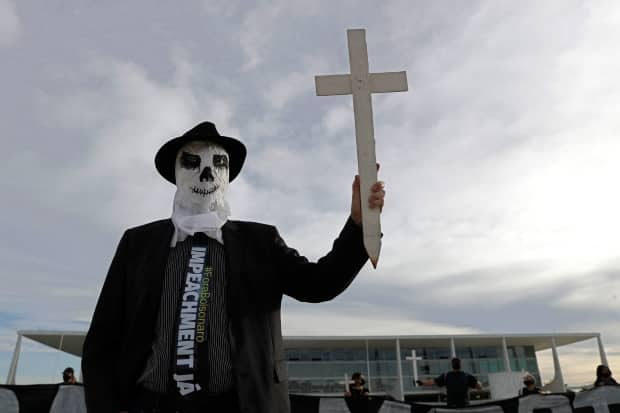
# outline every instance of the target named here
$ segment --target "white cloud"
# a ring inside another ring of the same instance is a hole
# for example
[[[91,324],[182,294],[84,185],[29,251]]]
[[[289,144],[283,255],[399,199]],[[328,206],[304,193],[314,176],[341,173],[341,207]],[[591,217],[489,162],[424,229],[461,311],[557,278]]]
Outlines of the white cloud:
[[[589,311],[594,310],[603,302],[608,304],[608,310],[617,309],[616,313],[620,318],[620,279],[618,276],[620,273],[620,266],[610,270],[606,273],[598,274],[580,274],[572,280],[564,279],[565,283],[571,282],[572,286],[570,290],[556,298],[554,305],[560,308],[579,309],[583,311]]]
[[[17,10],[15,2],[11,0],[0,0],[0,46],[9,46],[14,44],[19,37],[22,31],[22,25]]]
[[[159,218],[170,213],[174,187],[161,179],[155,170],[153,160],[158,147],[169,139],[178,136],[205,118],[214,120],[221,130],[235,130],[229,126],[232,110],[228,99],[195,89],[192,82],[194,71],[192,63],[185,59],[176,59],[177,70],[172,83],[158,82],[151,78],[144,68],[134,63],[108,59],[93,59],[85,69],[77,71],[76,76],[85,76],[96,88],[68,91],[61,95],[47,95],[42,98],[42,110],[56,122],[81,132],[89,144],[88,152],[75,157],[62,172],[62,186],[56,189],[63,195],[58,199],[63,208],[79,213],[87,212],[102,217],[104,221],[121,227],[143,223],[148,217]],[[101,192],[108,196],[101,200]]]
[[[220,18],[230,18],[238,14],[240,10],[244,8],[243,4],[234,1],[228,0],[203,0],[203,6],[206,13],[213,17]]]
[[[246,14],[240,29],[239,37],[239,41],[246,58],[244,69],[247,70],[255,69],[263,60],[263,56],[266,52],[273,35],[273,30],[277,25],[276,21],[283,11],[284,5],[282,1],[274,1],[260,3]]]
[[[323,118],[322,122],[328,136],[339,135],[348,132],[350,135],[354,130],[354,122],[352,102],[349,104],[334,105],[334,107],[329,109]]]
[[[267,0],[256,2],[253,8],[247,9],[243,16],[238,35],[240,44],[245,56],[244,70],[249,71],[257,68],[274,53],[274,48],[283,43],[290,44],[285,41],[295,39],[297,27],[295,22],[299,18],[306,19],[320,12],[322,6],[317,2],[309,2],[301,0]],[[244,3],[244,8],[247,8],[247,3]],[[275,55],[281,55],[277,51]]]
[[[274,110],[280,110],[287,105],[288,102],[295,97],[303,93],[306,93],[312,89],[311,84],[312,74],[295,72],[288,75],[282,79],[277,80],[267,87],[265,93],[267,100]]]
[[[285,305],[283,312],[283,334],[293,336],[346,335],[360,336],[367,335],[463,334],[473,334],[481,332],[474,329],[427,322],[418,319],[413,315],[407,318],[397,317],[387,309],[377,307],[369,303],[353,304],[343,303],[339,305],[332,303],[325,304]]]
[[[10,256],[1,256],[4,263],[3,283],[4,287],[0,294],[0,312],[4,328],[23,329],[84,329],[84,318],[82,313],[86,312],[92,314],[100,286],[89,277],[87,282],[86,276],[95,275],[103,275],[105,271],[97,268],[95,274],[85,274],[82,268],[75,268],[63,257],[55,262],[44,264],[36,262],[39,251],[33,251],[31,257],[26,256],[16,259]]]

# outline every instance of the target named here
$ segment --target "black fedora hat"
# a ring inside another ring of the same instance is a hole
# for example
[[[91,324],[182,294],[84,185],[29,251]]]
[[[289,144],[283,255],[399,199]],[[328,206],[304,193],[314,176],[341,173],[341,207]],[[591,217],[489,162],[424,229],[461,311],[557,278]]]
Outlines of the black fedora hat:
[[[196,141],[210,142],[221,145],[227,152],[229,156],[229,182],[232,182],[239,173],[244,162],[247,153],[245,145],[237,139],[220,135],[212,122],[205,121],[192,128],[180,137],[174,138],[164,144],[158,151],[155,157],[155,164],[158,171],[165,179],[176,185],[175,172],[175,165],[177,153],[182,146],[189,142]]]

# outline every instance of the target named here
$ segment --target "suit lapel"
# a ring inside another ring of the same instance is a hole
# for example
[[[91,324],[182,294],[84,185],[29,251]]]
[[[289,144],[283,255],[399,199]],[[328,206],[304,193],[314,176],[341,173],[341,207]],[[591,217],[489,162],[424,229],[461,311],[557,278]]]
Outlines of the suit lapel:
[[[222,228],[222,234],[226,257],[226,273],[228,278],[227,293],[227,310],[229,317],[230,324],[229,333],[229,343],[231,347],[232,354],[236,354],[237,348],[242,344],[238,341],[242,339],[240,332],[240,306],[242,305],[240,296],[241,288],[241,276],[242,266],[244,262],[245,248],[245,241],[239,225],[229,220]]]
[[[230,315],[234,316],[238,315],[240,302],[241,272],[244,261],[245,249],[245,241],[242,235],[239,224],[229,220],[222,228],[222,233],[226,255],[226,270],[228,278],[228,311]]]
[[[169,243],[174,229],[171,220],[164,220],[153,224],[152,228],[139,234],[135,240],[136,244],[132,252],[137,255],[133,257],[136,267],[132,268],[136,273],[135,290],[129,292],[134,298],[135,304],[131,313],[127,316],[131,323],[131,338],[128,342],[126,351],[128,356],[136,359],[129,364],[133,365],[133,370],[129,371],[129,377],[137,379],[143,368],[143,362],[148,355],[155,331],[155,324],[158,314],[161,298],[165,269],[170,249]]]
[[[149,282],[144,284],[148,285],[147,301],[147,307],[149,311],[156,314],[160,304],[166,265],[170,251],[170,242],[173,234],[174,228],[171,220],[164,220],[160,227],[155,230],[152,238],[153,242],[149,251],[149,267],[147,273],[149,276]]]

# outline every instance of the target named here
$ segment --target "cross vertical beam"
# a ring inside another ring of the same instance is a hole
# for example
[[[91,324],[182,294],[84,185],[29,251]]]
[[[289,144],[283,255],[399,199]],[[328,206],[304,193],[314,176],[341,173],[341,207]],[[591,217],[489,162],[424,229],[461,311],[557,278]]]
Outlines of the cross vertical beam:
[[[346,393],[350,391],[350,384],[354,384],[355,382],[348,377],[350,376],[346,373],[344,373],[344,381],[340,381],[337,383],[342,384],[344,384],[344,388],[345,392]]]
[[[369,68],[367,48],[364,29],[347,29],[350,70],[351,74],[341,75],[315,76],[316,94],[320,96],[352,94],[353,100],[358,166],[358,173],[360,177],[360,187],[364,246],[373,265],[376,269],[381,247],[381,240],[380,211],[369,207],[367,201],[371,194],[371,187],[377,180],[376,160],[372,103],[371,94],[404,91],[408,90],[406,72],[370,73]]]
[[[376,161],[372,105],[370,88],[369,69],[367,50],[364,31],[348,31],[348,42],[352,89],[357,149],[358,169],[361,184],[360,189],[362,209],[364,240],[364,245],[375,269],[379,258],[381,243],[381,230],[379,213],[378,209],[371,210],[368,206],[367,200],[371,194],[370,185],[377,181]]]
[[[407,356],[406,359],[412,361],[413,374],[413,378],[414,386],[416,386],[419,379],[418,372],[417,361],[424,359],[421,357],[417,357],[415,349],[411,349],[411,356]]]

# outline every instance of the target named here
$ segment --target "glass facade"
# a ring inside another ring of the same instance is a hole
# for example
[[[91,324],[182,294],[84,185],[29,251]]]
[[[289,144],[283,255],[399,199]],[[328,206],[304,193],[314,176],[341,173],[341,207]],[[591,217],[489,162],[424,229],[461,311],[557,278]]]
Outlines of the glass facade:
[[[484,388],[489,386],[488,374],[507,371],[505,367],[503,351],[501,346],[456,346],[456,356],[461,359],[461,369],[475,376]],[[446,372],[451,370],[451,359],[450,352],[438,351],[434,349],[405,347],[401,346],[401,356],[404,388],[405,392],[415,391],[413,384],[413,361],[405,361],[407,357],[411,357],[412,350],[416,350],[416,355],[423,358],[417,362],[418,370],[418,376],[420,380],[434,378]],[[511,371],[515,372],[526,371],[534,375],[540,384],[540,379],[538,366],[533,346],[507,346],[509,360],[511,365]]]
[[[341,347],[330,342],[329,346],[317,347],[320,342],[312,343],[312,348],[286,343],[286,355],[289,377],[289,392],[294,393],[343,393],[345,387],[344,380],[345,376],[350,377],[355,372],[361,372],[367,379],[366,385],[371,392],[397,394],[400,386],[396,348],[396,340],[367,341],[363,340],[354,344],[349,340]],[[436,377],[452,368],[450,364],[452,352],[450,340],[446,338],[445,345],[407,345],[407,340],[400,340],[400,355],[404,393],[412,393],[417,390],[413,385],[414,378],[412,361],[407,359],[414,349],[418,358],[417,364],[418,378],[422,380]],[[500,337],[496,345],[464,346],[455,345],[455,352],[462,362],[462,369],[477,377],[484,387],[488,386],[488,373],[505,372],[504,355]],[[534,375],[540,384],[539,371],[533,344],[516,346],[508,345],[507,349],[512,372],[527,371]]]
[[[360,372],[368,377],[368,367],[366,349],[340,347],[306,348],[291,347],[286,349],[286,355],[289,378],[289,392],[294,393],[344,393],[344,387],[344,376],[350,377],[353,372]]]

